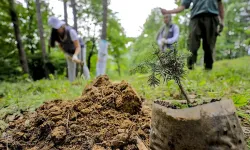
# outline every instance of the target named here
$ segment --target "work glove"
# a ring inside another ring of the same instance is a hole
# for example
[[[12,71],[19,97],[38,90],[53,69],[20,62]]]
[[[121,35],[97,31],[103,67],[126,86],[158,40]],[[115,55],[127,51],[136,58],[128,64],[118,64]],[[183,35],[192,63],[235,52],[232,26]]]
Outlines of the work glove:
[[[77,55],[74,54],[72,58],[72,61],[76,62],[77,60],[78,62],[78,58]]]
[[[168,40],[164,38],[162,38],[161,41],[161,45],[167,44],[168,42]]]

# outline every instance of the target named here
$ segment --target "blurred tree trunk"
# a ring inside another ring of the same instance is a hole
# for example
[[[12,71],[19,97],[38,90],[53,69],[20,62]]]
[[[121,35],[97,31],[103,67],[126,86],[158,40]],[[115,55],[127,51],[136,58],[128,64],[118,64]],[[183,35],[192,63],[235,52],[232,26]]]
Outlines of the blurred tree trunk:
[[[120,77],[121,75],[121,68],[119,59],[116,60],[117,66],[117,70]]]
[[[23,44],[22,43],[20,29],[19,27],[18,16],[15,9],[15,4],[14,0],[9,0],[9,7],[10,5],[9,11],[11,18],[14,28],[15,36],[17,44],[17,47],[19,55],[19,59],[23,72],[29,74],[29,69],[27,60],[25,51],[24,50]]]
[[[75,0],[71,0],[71,3],[73,15],[74,24],[74,28],[77,32],[78,29],[77,20],[77,12]],[[80,65],[76,64],[76,77],[78,74],[78,70],[79,66]]]
[[[68,25],[68,21],[67,8],[67,1],[69,0],[63,0],[64,10],[64,20],[66,24],[67,25]],[[68,79],[68,70],[67,72],[68,68],[67,63],[66,64],[66,76]]]
[[[95,44],[95,38],[93,37],[91,41],[92,42],[92,46],[89,53],[87,60],[87,65],[89,69],[90,71],[91,69],[91,59],[95,52],[94,51],[96,45]]]
[[[73,13],[74,27],[76,31],[78,30],[77,19],[77,12],[75,0],[71,0],[72,11]]]
[[[36,8],[37,20],[39,32],[40,40],[40,42],[42,50],[43,65],[45,73],[45,77],[48,78],[48,74],[49,74],[47,67],[46,68],[47,61],[46,46],[44,36],[43,24],[42,19],[41,9],[40,0],[36,0]]]
[[[94,34],[92,38],[91,39],[92,44],[87,60],[87,65],[89,69],[90,72],[91,68],[91,59],[92,57],[95,53],[94,49],[96,48],[95,42],[96,42],[95,36],[96,30],[97,23],[96,25],[95,23],[94,30]],[[90,29],[88,27],[88,33]]]
[[[68,25],[68,21],[67,8],[67,0],[63,0],[64,8],[64,20],[67,25]]]
[[[27,11],[28,11],[30,15],[28,21],[29,22],[28,25],[28,30],[31,31],[32,29],[32,24],[34,17],[35,14],[34,13],[31,8],[32,6],[32,4],[30,0],[25,0],[25,1],[27,4]],[[27,43],[30,45],[32,45],[32,41],[34,40],[34,37],[32,32],[29,32],[27,37],[28,39],[27,38]],[[32,46],[30,49],[31,54],[34,54],[35,52],[35,48]]]
[[[98,55],[98,61],[96,67],[96,76],[103,75],[104,75],[106,71],[106,67],[107,63],[106,65],[108,54],[108,49],[107,51],[108,46],[108,42],[106,41],[107,33],[107,12],[108,4],[107,0],[102,0],[103,12],[102,20],[103,18],[102,27],[101,38],[99,46]]]
[[[102,30],[101,39],[106,40],[107,32],[107,9],[108,5],[107,0],[102,0],[103,8],[103,19]]]

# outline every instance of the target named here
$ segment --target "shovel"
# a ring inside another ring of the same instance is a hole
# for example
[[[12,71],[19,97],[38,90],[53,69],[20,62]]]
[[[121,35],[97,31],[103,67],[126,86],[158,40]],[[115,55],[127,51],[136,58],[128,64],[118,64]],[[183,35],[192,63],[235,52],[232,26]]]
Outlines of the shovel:
[[[81,65],[82,67],[84,64],[84,62],[78,59],[79,60],[75,60],[73,61],[72,57],[70,55],[66,56],[71,60],[76,63]]]

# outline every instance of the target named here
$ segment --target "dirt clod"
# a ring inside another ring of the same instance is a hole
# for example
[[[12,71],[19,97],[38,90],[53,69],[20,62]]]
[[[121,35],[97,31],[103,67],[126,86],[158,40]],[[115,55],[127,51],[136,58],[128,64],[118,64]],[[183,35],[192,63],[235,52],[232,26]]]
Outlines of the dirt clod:
[[[56,141],[60,141],[64,139],[66,135],[66,128],[64,126],[60,126],[58,127],[57,127],[54,129],[53,130],[51,133],[51,135],[55,142]]]
[[[137,150],[135,138],[139,135],[142,138],[144,143],[149,144],[150,116],[151,111],[147,108],[142,107],[142,100],[128,83],[124,81],[120,83],[112,83],[107,76],[100,76],[90,84],[86,86],[80,98],[70,101],[57,100],[44,103],[43,105],[36,109],[35,113],[26,113],[20,118],[10,123],[8,128],[5,131],[10,138],[6,139],[0,139],[0,147],[4,147],[8,145],[14,149],[17,147],[20,149],[67,149],[71,150],[80,149],[89,149],[96,150],[111,149]]]

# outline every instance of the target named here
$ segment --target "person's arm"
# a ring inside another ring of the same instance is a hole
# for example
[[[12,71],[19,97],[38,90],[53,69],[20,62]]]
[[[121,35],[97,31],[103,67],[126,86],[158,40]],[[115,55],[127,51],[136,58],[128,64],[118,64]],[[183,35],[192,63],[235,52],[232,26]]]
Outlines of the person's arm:
[[[171,10],[162,9],[161,7],[161,10],[162,14],[173,14],[182,12],[185,8],[185,6],[181,5],[183,6],[179,6],[178,8]]]
[[[172,44],[176,42],[177,42],[177,41],[179,37],[179,27],[176,25],[174,25],[173,30],[173,34],[174,34],[172,38],[168,38],[166,41],[167,43],[165,44]]]
[[[76,40],[74,41],[73,42],[76,49],[75,50],[74,56],[75,54],[77,56],[80,52],[81,47],[80,46],[79,40]]]
[[[78,55],[79,54],[81,49],[78,36],[75,30],[73,29],[71,29],[70,32],[70,36],[72,41],[73,41],[75,49],[75,52],[72,58],[74,60],[78,60],[77,54]]]
[[[190,0],[182,0],[181,6],[180,6],[177,8],[172,10],[168,10],[160,8],[163,15],[166,14],[174,14],[182,12],[184,9],[188,9],[192,1]]]

